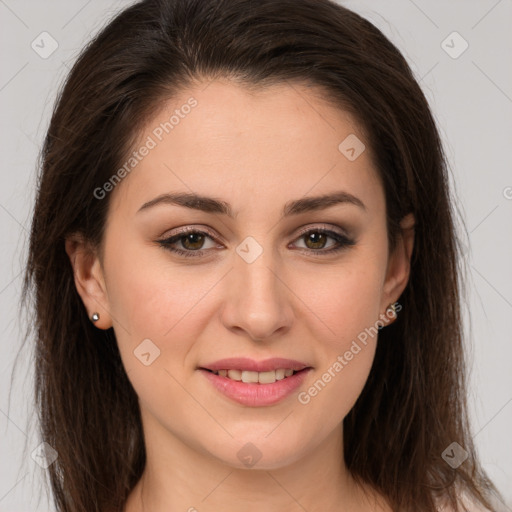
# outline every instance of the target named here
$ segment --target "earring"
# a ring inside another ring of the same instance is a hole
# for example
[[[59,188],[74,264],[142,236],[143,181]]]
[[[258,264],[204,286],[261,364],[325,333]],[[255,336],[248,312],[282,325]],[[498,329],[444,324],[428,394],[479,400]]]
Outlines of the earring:
[[[391,323],[395,321],[397,316],[396,307],[394,304],[390,304],[386,310],[386,315],[391,318],[389,323]]]
[[[97,312],[93,313],[93,314],[91,318],[92,322],[96,322],[98,321],[100,317],[98,313]]]

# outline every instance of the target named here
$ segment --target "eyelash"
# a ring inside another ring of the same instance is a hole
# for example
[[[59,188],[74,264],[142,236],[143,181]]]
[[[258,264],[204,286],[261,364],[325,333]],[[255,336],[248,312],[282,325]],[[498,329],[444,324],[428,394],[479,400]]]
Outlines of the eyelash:
[[[333,248],[325,250],[321,249],[298,249],[320,256],[337,253],[348,247],[355,245],[355,241],[339,233],[323,228],[315,228],[302,231],[298,236],[296,240],[310,233],[320,233],[334,239],[339,245]],[[166,239],[158,241],[158,244],[165,249],[170,251],[180,256],[189,257],[201,257],[209,250],[180,250],[171,246],[189,234],[197,234],[206,235],[213,239],[213,236],[208,232],[192,228],[186,228],[181,232]]]

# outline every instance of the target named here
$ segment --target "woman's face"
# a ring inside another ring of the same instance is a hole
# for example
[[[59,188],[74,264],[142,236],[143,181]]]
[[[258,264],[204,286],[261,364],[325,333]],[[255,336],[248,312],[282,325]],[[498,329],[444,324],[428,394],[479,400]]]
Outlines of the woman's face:
[[[294,462],[331,441],[340,443],[341,423],[362,391],[371,367],[376,345],[375,327],[387,323],[386,307],[398,299],[407,281],[412,240],[389,256],[384,192],[361,131],[350,116],[322,101],[303,85],[278,85],[253,93],[229,82],[216,81],[183,91],[148,124],[133,157],[111,192],[108,184],[102,190],[112,194],[101,262],[97,259],[79,289],[89,312],[100,312],[99,329],[113,326],[123,362],[140,402],[148,451],[166,445],[195,452],[236,467],[276,468]],[[174,203],[170,195],[188,194],[187,205]],[[206,369],[231,369],[227,376],[215,375]],[[214,364],[226,358],[243,358],[248,360]],[[292,369],[304,371],[282,379]],[[275,357],[294,361],[270,361]],[[326,195],[334,198],[311,200]]]

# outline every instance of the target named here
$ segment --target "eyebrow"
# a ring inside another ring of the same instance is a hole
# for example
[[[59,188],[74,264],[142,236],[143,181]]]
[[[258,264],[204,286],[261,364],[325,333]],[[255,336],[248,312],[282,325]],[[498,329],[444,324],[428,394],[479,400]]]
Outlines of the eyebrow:
[[[210,213],[222,214],[232,218],[236,217],[229,203],[216,198],[203,196],[193,193],[165,193],[143,204],[138,211],[139,212],[146,210],[157,205],[164,204],[175,205]],[[306,212],[321,210],[331,207],[338,204],[352,204],[366,211],[366,207],[362,201],[357,197],[345,191],[338,191],[334,193],[317,196],[304,197],[299,199],[287,202],[283,209],[283,216],[297,215]]]

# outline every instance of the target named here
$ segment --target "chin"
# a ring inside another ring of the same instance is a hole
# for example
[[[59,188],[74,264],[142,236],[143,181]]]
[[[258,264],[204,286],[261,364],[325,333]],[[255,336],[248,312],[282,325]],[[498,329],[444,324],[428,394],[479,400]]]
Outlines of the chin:
[[[286,467],[294,463],[303,456],[297,450],[295,446],[284,446],[280,443],[266,441],[248,441],[237,442],[233,453],[224,451],[221,453],[209,452],[222,463],[226,465],[237,469],[260,470],[274,470]]]

